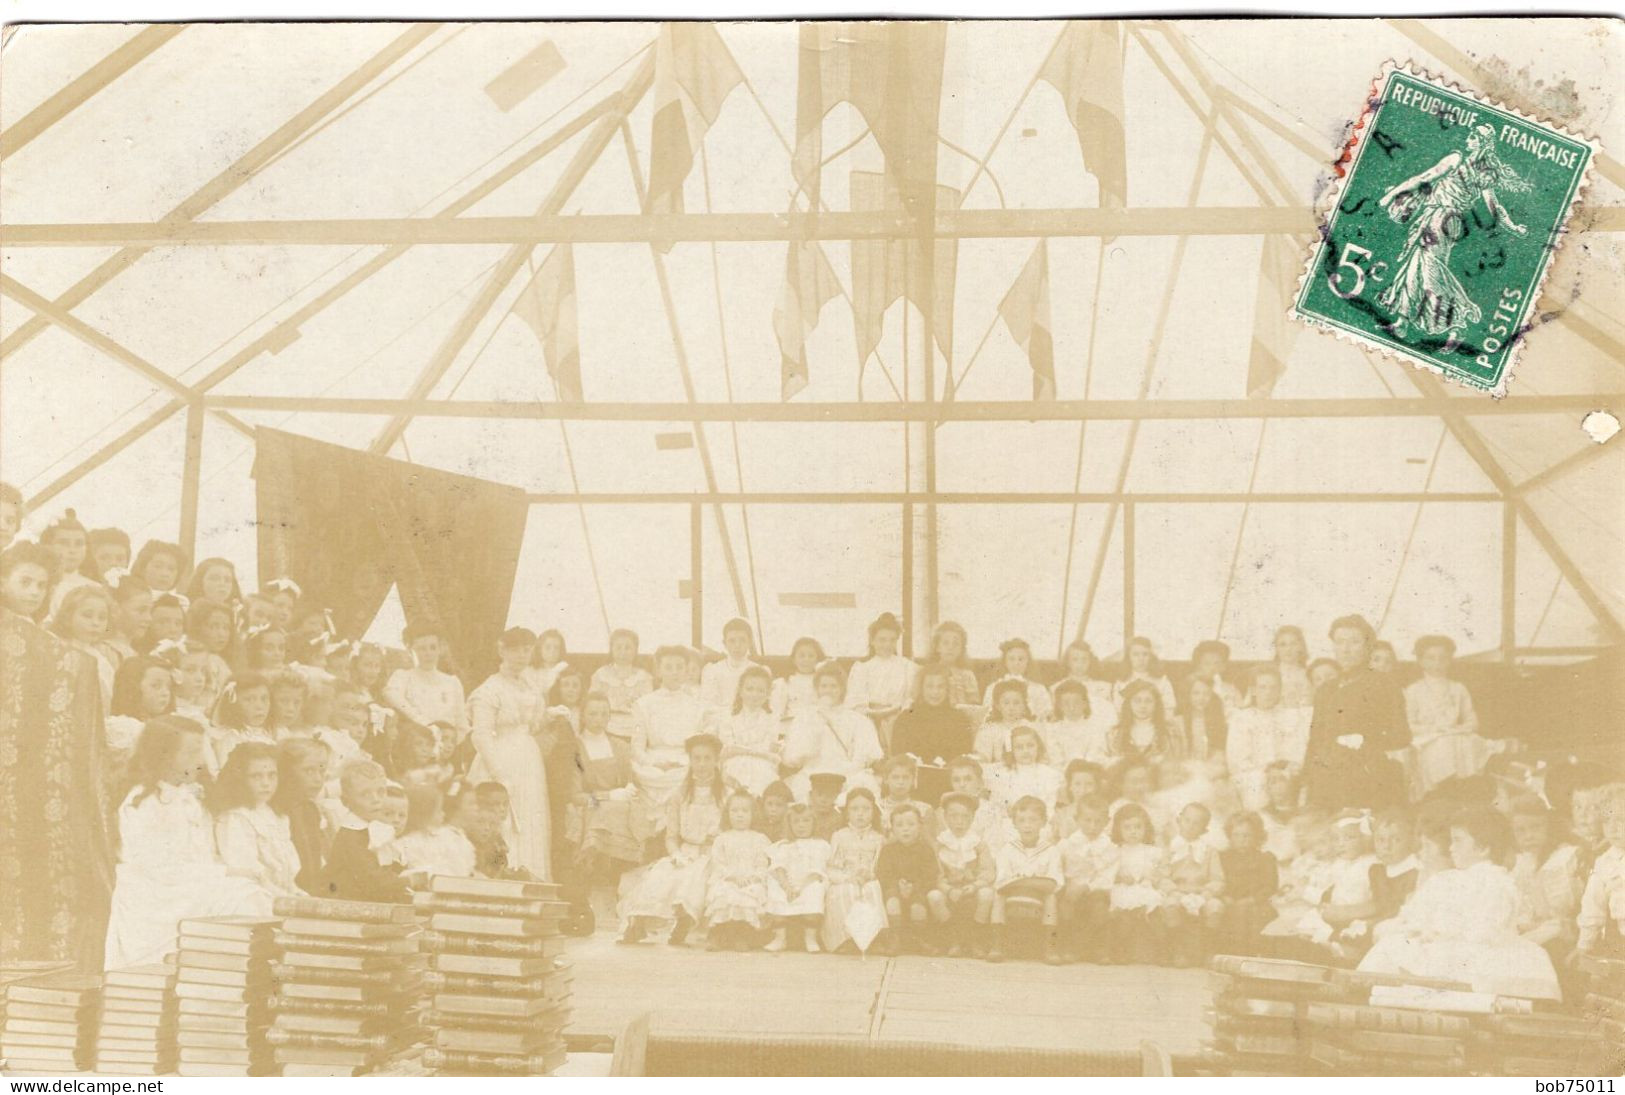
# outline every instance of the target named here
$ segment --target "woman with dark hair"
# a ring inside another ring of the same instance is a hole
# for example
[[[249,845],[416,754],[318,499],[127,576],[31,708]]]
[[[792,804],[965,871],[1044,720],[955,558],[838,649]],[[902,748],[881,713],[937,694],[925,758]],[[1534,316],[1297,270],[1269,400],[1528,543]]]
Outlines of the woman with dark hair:
[[[295,896],[299,891],[295,880],[302,862],[291,835],[289,818],[272,806],[278,788],[279,772],[278,748],[258,742],[248,742],[234,749],[211,789],[208,805],[215,816],[215,834],[220,856],[233,874],[252,880],[272,896]]]
[[[187,552],[177,544],[153,540],[143,545],[130,569],[132,573],[146,582],[154,594],[176,591],[183,587],[187,577],[189,558]]]
[[[1393,920],[1385,922],[1374,947],[1359,964],[1360,971],[1438,978],[1467,983],[1480,992],[1554,1000],[1562,999],[1557,976],[1546,950],[1518,934],[1520,901],[1517,884],[1503,863],[1512,850],[1512,830],[1507,818],[1489,807],[1469,807],[1451,817],[1449,849],[1453,870],[1440,871],[1421,881],[1414,895]]]
[[[183,718],[163,716],[148,722],[138,739],[130,763],[130,788],[118,812],[117,831],[119,850],[103,966],[110,970],[156,962],[176,947],[178,921],[192,917],[270,914],[271,896],[249,880],[229,874],[216,852],[213,820],[203,805],[200,781],[207,774],[203,726]]]
[[[892,731],[891,755],[911,754],[918,759],[917,794],[931,804],[950,790],[946,765],[951,759],[972,752],[975,735],[969,715],[952,701],[953,668],[941,662],[933,662],[920,669],[912,702],[898,717]]]
[[[1406,802],[1403,769],[1387,755],[1411,745],[1402,692],[1390,675],[1370,669],[1370,655],[1376,632],[1363,617],[1352,615],[1338,618],[1329,630],[1340,675],[1317,688],[1304,770],[1309,805],[1333,811],[1349,808],[1381,809]]]

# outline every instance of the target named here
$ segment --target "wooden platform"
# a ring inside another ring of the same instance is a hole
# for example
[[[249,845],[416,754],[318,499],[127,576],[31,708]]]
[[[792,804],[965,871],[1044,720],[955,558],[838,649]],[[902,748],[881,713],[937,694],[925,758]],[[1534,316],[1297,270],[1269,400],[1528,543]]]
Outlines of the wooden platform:
[[[1157,1041],[1177,1060],[1194,1058],[1209,1030],[1202,1013],[1210,998],[1204,971],[1155,967],[1074,965],[1052,967],[1027,960],[993,964],[971,959],[710,952],[698,947],[672,948],[660,942],[623,946],[602,932],[569,948],[575,972],[570,1043],[610,1042],[636,1014],[651,1012],[651,1038],[813,1039],[827,1042],[952,1044],[996,1050],[1138,1055],[1142,1039]]]

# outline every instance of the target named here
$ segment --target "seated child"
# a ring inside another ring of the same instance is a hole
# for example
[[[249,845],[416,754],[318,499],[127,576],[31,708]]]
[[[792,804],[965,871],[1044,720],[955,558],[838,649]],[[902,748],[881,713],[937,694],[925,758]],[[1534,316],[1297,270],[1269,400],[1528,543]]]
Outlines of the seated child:
[[[682,782],[666,804],[665,840],[668,856],[622,876],[620,914],[626,925],[621,942],[638,943],[645,939],[653,924],[671,916],[676,919],[667,943],[681,947],[704,908],[706,873],[711,845],[720,831],[726,791],[720,772],[721,741],[709,733],[692,735],[684,745],[688,763]]]
[[[291,834],[289,818],[275,810],[272,804],[277,792],[279,768],[276,748],[262,743],[245,743],[236,748],[211,789],[210,805],[215,814],[215,835],[220,857],[232,874],[253,880],[272,897],[300,895],[296,879],[300,869],[300,857]]]
[[[1134,962],[1149,948],[1154,936],[1152,917],[1161,906],[1163,898],[1155,883],[1163,860],[1163,851],[1156,842],[1156,833],[1147,810],[1139,803],[1129,802],[1117,807],[1112,816],[1112,839],[1117,848],[1116,861],[1104,879],[1109,885],[1109,902],[1107,950],[1103,958],[1107,962]]]
[[[762,790],[754,827],[768,837],[771,844],[790,838],[786,817],[794,796],[787,785],[781,781],[775,780]]]
[[[1374,908],[1371,918],[1373,926],[1396,916],[1415,888],[1420,874],[1414,821],[1405,810],[1391,809],[1378,814],[1373,822],[1373,849],[1377,862],[1370,867],[1370,883]]]
[[[875,825],[877,810],[874,796],[867,788],[856,787],[847,792],[845,810],[846,826],[835,833],[831,845],[821,938],[823,949],[832,952],[843,949],[864,951],[872,939],[856,940],[849,925],[849,917],[859,905],[865,905],[883,921],[884,899],[874,870],[885,839]]]
[[[935,848],[940,870],[939,884],[947,911],[948,956],[955,957],[964,954],[980,955],[985,949],[985,938],[993,907],[996,870],[992,853],[987,843],[974,827],[977,811],[983,804],[974,794],[951,790],[941,800],[939,812],[944,824],[935,836]]]
[[[388,857],[401,866],[404,873],[420,886],[437,875],[464,878],[473,877],[476,869],[476,850],[466,834],[445,822],[444,797],[437,784],[425,782],[413,782],[404,789],[407,806],[407,815],[402,834],[385,849]]]
[[[273,808],[288,820],[290,836],[298,857],[298,868],[295,880],[300,890],[319,897],[324,893],[327,840],[322,804],[330,754],[327,745],[313,739],[291,739],[275,748],[278,762],[278,781],[276,794],[272,801]]]
[[[804,950],[810,953],[819,953],[818,927],[824,913],[828,863],[831,853],[830,842],[814,835],[814,818],[811,808],[802,803],[788,806],[786,821],[788,836],[770,848],[767,882],[767,911],[773,919],[774,936],[764,949],[773,952],[783,951],[789,945],[790,931],[795,930]]]
[[[1546,948],[1556,962],[1564,962],[1576,944],[1578,916],[1584,885],[1578,870],[1578,852],[1574,845],[1561,841],[1554,827],[1552,815],[1545,803],[1532,795],[1523,795],[1513,800],[1510,819],[1516,856],[1511,869],[1521,895],[1520,930],[1525,938]]]
[[[193,721],[169,715],[149,720],[136,741],[129,767],[132,787],[118,810],[118,856],[105,943],[105,970],[158,962],[176,946],[178,920],[195,917],[270,914],[272,895],[254,880],[232,875],[216,854],[213,823],[201,800],[199,781],[206,771],[203,728]]]
[[[1074,760],[1067,764],[1063,776],[1063,788],[1058,798],[1056,812],[1050,824],[1057,840],[1065,840],[1075,830],[1077,825],[1075,807],[1077,803],[1086,798],[1105,795],[1105,770],[1098,764],[1085,760]]]
[[[1062,788],[1062,775],[1046,761],[1042,736],[1033,726],[1020,725],[1010,729],[1007,752],[1002,762],[989,767],[989,797],[993,805],[1006,818],[1010,818],[1014,803],[1026,797],[1035,798],[1046,806],[1046,816],[1053,807]],[[1005,829],[1007,836],[1012,830],[1007,822]]]
[[[213,716],[213,726],[209,731],[209,745],[213,754],[213,771],[223,768],[232,749],[244,741],[255,741],[274,746],[278,740],[268,727],[271,705],[270,681],[256,673],[241,673],[231,679],[223,688]]]
[[[835,833],[845,825],[845,818],[838,805],[845,782],[844,775],[834,772],[813,772],[809,778],[808,801],[814,827],[814,836],[827,841],[832,839]]]
[[[1280,872],[1281,887],[1273,902],[1277,915],[1265,928],[1263,934],[1270,939],[1288,939],[1296,936],[1299,927],[1310,914],[1316,914],[1321,900],[1334,881],[1335,838],[1328,815],[1322,810],[1307,810],[1295,816],[1292,827],[1299,852]]]
[[[1274,855],[1279,865],[1283,868],[1298,855],[1299,846],[1293,823],[1300,810],[1300,788],[1297,770],[1292,763],[1282,760],[1266,765],[1264,776],[1265,805],[1258,812],[1265,829],[1265,850]]]
[[[1176,831],[1169,840],[1167,852],[1155,876],[1161,900],[1160,915],[1173,965],[1181,968],[1204,962],[1211,947],[1211,936],[1217,931],[1223,911],[1224,878],[1218,849],[1209,832],[1211,813],[1205,805],[1194,802],[1185,806],[1176,817]]]
[[[1110,904],[1110,879],[1116,864],[1117,847],[1107,830],[1108,805],[1104,798],[1093,793],[1073,798],[1070,813],[1074,819],[1071,834],[1061,841],[1062,867],[1065,884],[1059,907],[1063,955],[1070,961],[1089,960],[1098,962],[1104,948]]]
[[[951,790],[955,793],[970,795],[978,804],[971,828],[992,849],[1000,845],[1006,837],[1006,817],[989,802],[983,778],[983,766],[974,756],[965,755],[956,758],[949,763],[948,770]]]
[[[488,876],[512,879],[534,879],[531,873],[518,865],[512,852],[516,832],[510,796],[507,787],[498,781],[490,780],[474,785],[476,803],[490,825],[490,835],[487,839],[485,851],[489,859],[481,858],[482,868],[496,872]],[[407,778],[422,779],[426,776],[421,774]]]
[[[878,765],[882,793],[877,802],[882,832],[889,837],[891,833],[891,812],[902,805],[911,806],[919,816],[922,833],[928,837],[935,827],[935,818],[929,806],[914,797],[918,765],[912,756],[904,754],[889,757]]]
[[[1596,860],[1583,892],[1578,919],[1578,949],[1582,953],[1614,958],[1625,958],[1625,786],[1613,785],[1599,798],[1603,838],[1609,846]]]
[[[1226,825],[1229,848],[1219,854],[1224,887],[1222,894],[1223,910],[1220,922],[1220,944],[1227,953],[1254,954],[1259,952],[1261,931],[1276,916],[1271,901],[1280,887],[1278,865],[1274,856],[1264,849],[1265,827],[1257,813],[1243,812],[1231,816]]]
[[[335,828],[328,854],[326,868],[328,895],[343,900],[398,902],[408,900],[409,892],[398,865],[386,865],[380,861],[379,851],[395,839],[395,830],[383,819],[387,811],[387,778],[382,767],[369,759],[354,759],[340,769],[341,802],[331,816]]]
[[[759,796],[766,787],[777,779],[782,746],[780,721],[769,708],[772,678],[767,668],[748,663],[738,677],[734,695],[730,697],[732,714],[718,719],[718,734],[724,745],[723,768],[725,783]],[[725,679],[728,669],[724,661],[706,669],[720,669]]]
[[[1333,864],[1332,883],[1321,900],[1317,917],[1308,918],[1300,927],[1300,935],[1319,945],[1330,945],[1333,953],[1343,957],[1358,956],[1368,946],[1371,923],[1377,911],[1371,883],[1371,869],[1378,862],[1372,852],[1371,820],[1368,813],[1345,811],[1334,823],[1337,857]]]
[[[925,933],[932,919],[945,924],[949,916],[947,901],[940,887],[940,869],[934,847],[924,838],[921,814],[915,804],[905,802],[893,806],[891,836],[878,855],[875,871],[885,902],[890,934],[884,950],[892,954],[913,951],[928,954],[938,953],[935,944]]]
[[[1032,899],[1042,903],[1041,921],[1046,935],[1044,962],[1058,965],[1062,960],[1056,936],[1058,924],[1058,897],[1063,884],[1061,849],[1045,833],[1048,811],[1042,799],[1027,795],[1012,804],[1010,815],[1016,834],[995,849],[995,894],[991,916],[993,937],[985,960],[992,962],[1002,961],[1007,904],[1012,899]]]
[[[474,849],[475,857],[474,877],[509,879],[521,877],[521,873],[513,871],[509,868],[507,848],[501,840],[496,821],[486,809],[482,808],[476,786],[462,781],[453,781],[445,795],[448,823],[465,837]]]
[[[746,792],[737,790],[726,799],[725,827],[712,842],[706,870],[704,911],[708,922],[707,950],[748,950],[756,945],[766,903],[766,884],[771,844],[766,835],[753,828],[756,801]]]

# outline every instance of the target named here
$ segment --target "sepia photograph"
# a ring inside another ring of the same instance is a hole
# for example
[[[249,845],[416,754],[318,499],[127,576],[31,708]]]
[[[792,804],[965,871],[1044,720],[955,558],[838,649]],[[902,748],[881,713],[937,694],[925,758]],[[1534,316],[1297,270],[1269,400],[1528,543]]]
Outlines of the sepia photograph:
[[[11,23],[0,38],[0,1076],[45,1078],[422,1077],[1519,1077],[1608,1091],[1625,1069],[1625,247],[1625,22],[1604,17]]]

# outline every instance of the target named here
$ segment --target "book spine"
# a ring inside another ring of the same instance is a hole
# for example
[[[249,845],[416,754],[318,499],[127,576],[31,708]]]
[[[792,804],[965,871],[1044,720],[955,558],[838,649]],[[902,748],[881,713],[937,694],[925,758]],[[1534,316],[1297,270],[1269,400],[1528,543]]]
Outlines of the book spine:
[[[437,912],[475,914],[509,918],[557,919],[568,914],[568,903],[539,900],[513,900],[509,901],[434,893],[414,895],[414,907],[421,912]]]
[[[410,923],[412,918],[411,906],[376,902],[362,902],[309,896],[276,897],[272,910],[279,917],[330,920],[384,924]]]
[[[526,939],[471,935],[435,930],[426,930],[419,935],[420,950],[431,953],[456,953],[483,956],[550,957],[559,950],[560,944],[551,938]]]
[[[361,1018],[386,1017],[392,1012],[391,1004],[387,1001],[352,1002],[277,996],[270,1001],[271,1009],[276,1012],[315,1015],[326,1015]]]
[[[391,1036],[387,1034],[369,1035],[360,1035],[291,1031],[273,1028],[265,1034],[267,1042],[274,1047],[285,1048],[322,1048],[345,1049],[381,1054],[389,1052],[391,1045]]]
[[[540,1074],[548,1072],[562,1063],[562,1056],[546,1055],[517,1055],[464,1052],[429,1048],[424,1051],[423,1060],[425,1066],[438,1071],[457,1070],[476,1072],[497,1072],[519,1074]]]

